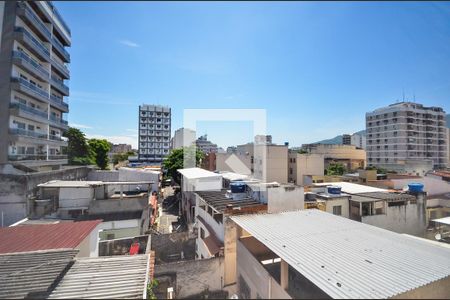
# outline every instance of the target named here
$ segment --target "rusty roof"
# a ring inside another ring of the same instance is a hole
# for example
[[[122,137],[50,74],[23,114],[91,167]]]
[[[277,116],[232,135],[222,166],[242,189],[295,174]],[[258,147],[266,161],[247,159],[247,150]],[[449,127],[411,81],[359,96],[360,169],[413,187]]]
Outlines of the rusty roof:
[[[24,225],[4,228],[0,228],[0,253],[11,253],[53,249],[61,249],[65,248],[72,249],[76,248],[102,221],[100,220],[91,220],[93,221],[67,222],[55,224],[31,225]]]

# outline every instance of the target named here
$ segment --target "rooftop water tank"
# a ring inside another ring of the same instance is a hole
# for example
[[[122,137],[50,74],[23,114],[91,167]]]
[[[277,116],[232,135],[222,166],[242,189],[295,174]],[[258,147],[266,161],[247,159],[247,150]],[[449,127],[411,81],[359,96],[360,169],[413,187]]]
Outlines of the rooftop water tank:
[[[231,183],[230,184],[230,188],[232,193],[245,193],[246,184],[243,182],[233,182]]]
[[[412,183],[408,184],[409,191],[413,193],[419,193],[423,192],[424,185],[421,183]]]
[[[330,186],[326,189],[328,189],[328,193],[330,194],[334,194],[337,195],[341,194],[341,187],[339,186]]]

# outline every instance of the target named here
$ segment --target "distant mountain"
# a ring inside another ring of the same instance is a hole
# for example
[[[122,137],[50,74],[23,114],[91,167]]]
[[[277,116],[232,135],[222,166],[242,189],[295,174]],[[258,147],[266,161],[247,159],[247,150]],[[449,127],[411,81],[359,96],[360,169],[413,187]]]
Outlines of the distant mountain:
[[[327,144],[342,144],[342,135],[339,135],[335,137],[330,139],[327,139],[316,142],[314,143]],[[450,114],[447,114],[446,117],[446,124],[449,129],[450,127]],[[355,134],[361,134],[365,135],[367,131],[363,130],[359,130],[361,131],[355,132]]]

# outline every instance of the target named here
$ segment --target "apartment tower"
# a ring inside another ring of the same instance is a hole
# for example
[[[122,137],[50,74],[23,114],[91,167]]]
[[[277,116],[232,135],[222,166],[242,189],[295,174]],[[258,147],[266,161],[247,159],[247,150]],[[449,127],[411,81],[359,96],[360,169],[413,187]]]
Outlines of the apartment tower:
[[[169,154],[171,135],[171,108],[166,106],[154,105],[148,105],[144,104],[144,105],[139,106],[139,132],[138,157],[140,162],[155,165],[161,165],[165,157]]]
[[[366,113],[367,147],[367,151],[368,165],[381,167],[398,171],[403,171],[416,168],[423,171],[410,170],[414,173],[422,173],[426,171],[426,165],[429,164],[430,168],[442,168],[446,167],[448,162],[447,153],[447,142],[445,113],[441,107],[426,107],[421,104],[409,102],[399,102],[376,110],[371,112]]]
[[[0,1],[0,164],[20,164],[34,169],[49,168],[54,168],[67,163],[67,158],[64,154],[68,143],[62,137],[63,132],[68,129],[67,116],[69,109],[66,97],[70,95],[67,84],[70,74],[67,65],[70,61],[70,56],[65,47],[71,46],[71,35],[70,30],[52,3],[45,1]]]

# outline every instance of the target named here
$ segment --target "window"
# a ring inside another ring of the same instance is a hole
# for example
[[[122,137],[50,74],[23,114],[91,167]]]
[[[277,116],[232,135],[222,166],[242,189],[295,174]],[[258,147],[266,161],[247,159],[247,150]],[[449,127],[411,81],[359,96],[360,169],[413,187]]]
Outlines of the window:
[[[336,215],[340,215],[338,216],[342,215],[342,206],[333,206],[333,214]]]
[[[34,125],[30,125],[29,123],[28,128],[29,131],[34,131],[35,127]]]

